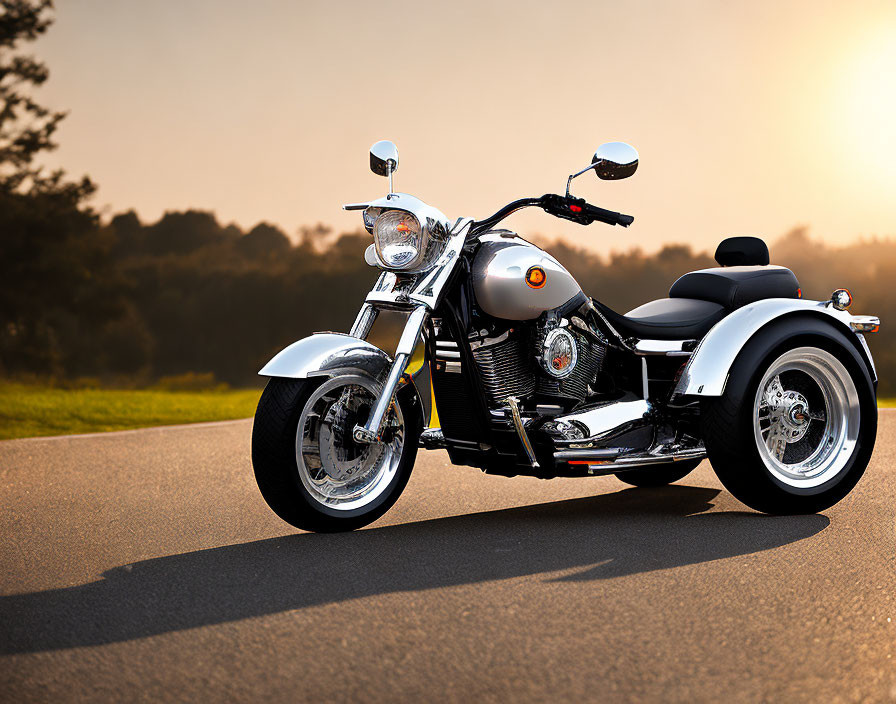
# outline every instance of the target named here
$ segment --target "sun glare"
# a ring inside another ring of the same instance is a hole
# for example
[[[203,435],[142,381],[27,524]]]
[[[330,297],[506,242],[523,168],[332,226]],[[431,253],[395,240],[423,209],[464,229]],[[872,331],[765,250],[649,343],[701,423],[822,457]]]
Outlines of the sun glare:
[[[847,60],[841,84],[832,96],[835,102],[833,110],[838,138],[849,151],[844,156],[852,161],[863,177],[860,181],[867,183],[876,182],[890,193],[896,184],[896,24],[887,26],[887,31],[880,31],[869,37],[853,51]]]

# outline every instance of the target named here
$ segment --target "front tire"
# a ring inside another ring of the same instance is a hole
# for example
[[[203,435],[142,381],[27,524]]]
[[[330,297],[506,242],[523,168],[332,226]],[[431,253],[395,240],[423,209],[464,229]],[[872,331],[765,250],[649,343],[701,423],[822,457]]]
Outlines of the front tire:
[[[381,517],[395,502],[407,484],[416,456],[419,435],[422,430],[422,415],[415,395],[410,387],[400,388],[387,419],[387,442],[361,446],[351,438],[354,425],[365,421],[380,388],[379,383],[364,374],[351,373],[324,380],[271,378],[263,393],[256,410],[252,438],[252,460],[257,484],[267,504],[282,519],[300,529],[317,532],[337,532],[357,529]]]
[[[850,343],[837,331],[822,325],[817,334],[786,338],[786,326],[779,326],[747,345],[733,366],[723,396],[701,402],[701,420],[708,457],[720,481],[736,498],[755,510],[772,514],[807,514],[826,510],[846,496],[860,479],[870,459],[876,438],[877,414],[875,390],[864,362]]]

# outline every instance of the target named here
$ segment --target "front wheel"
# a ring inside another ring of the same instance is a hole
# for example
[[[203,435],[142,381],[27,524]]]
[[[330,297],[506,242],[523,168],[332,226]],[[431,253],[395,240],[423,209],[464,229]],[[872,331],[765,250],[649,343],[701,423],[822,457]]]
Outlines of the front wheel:
[[[263,497],[273,511],[284,520],[301,529],[318,532],[334,532],[351,530],[364,526],[380,517],[392,506],[407,484],[415,460],[422,419],[416,399],[409,387],[400,388],[386,419],[382,443],[357,444],[352,437],[352,428],[367,421],[381,387],[377,381],[362,373],[348,373],[324,380],[272,378],[264,390],[256,412],[252,438],[252,459],[256,480]]]
[[[818,339],[818,344],[785,344],[763,358],[757,369],[750,364],[750,354],[735,364],[723,396],[702,402],[703,433],[710,462],[723,485],[739,500],[758,511],[775,514],[815,513],[836,504],[856,485],[869,461],[876,437],[877,413],[874,389],[863,362],[848,342],[839,346]]]

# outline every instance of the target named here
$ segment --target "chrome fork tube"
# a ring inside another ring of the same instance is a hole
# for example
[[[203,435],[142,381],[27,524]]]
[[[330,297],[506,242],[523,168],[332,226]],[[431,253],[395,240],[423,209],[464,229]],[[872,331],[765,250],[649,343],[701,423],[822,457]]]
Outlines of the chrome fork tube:
[[[427,309],[421,306],[414,309],[409,316],[396,350],[396,355],[383,389],[367,422],[364,426],[356,425],[353,431],[353,437],[356,442],[368,444],[379,441],[382,433],[382,427],[388,410],[392,403],[397,386],[405,370],[422,331],[427,315]]]
[[[356,318],[349,334],[354,337],[361,339],[366,339],[378,315],[378,311],[372,304],[364,302]]]

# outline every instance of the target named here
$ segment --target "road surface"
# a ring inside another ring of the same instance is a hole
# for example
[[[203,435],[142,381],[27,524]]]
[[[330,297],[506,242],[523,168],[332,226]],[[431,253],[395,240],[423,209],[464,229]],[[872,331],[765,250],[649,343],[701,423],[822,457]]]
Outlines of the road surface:
[[[896,412],[883,412],[873,463],[853,495],[821,516],[769,517],[750,512],[722,490],[707,463],[676,485],[658,490],[630,489],[614,478],[540,480],[489,477],[472,468],[451,467],[444,452],[422,452],[408,488],[393,510],[371,527],[351,534],[317,535],[296,532],[267,509],[254,485],[249,458],[250,421],[63,438],[0,442],[0,701],[436,701],[481,702],[585,699],[599,701],[896,701]]]

